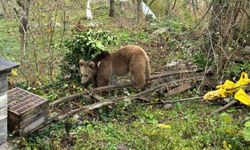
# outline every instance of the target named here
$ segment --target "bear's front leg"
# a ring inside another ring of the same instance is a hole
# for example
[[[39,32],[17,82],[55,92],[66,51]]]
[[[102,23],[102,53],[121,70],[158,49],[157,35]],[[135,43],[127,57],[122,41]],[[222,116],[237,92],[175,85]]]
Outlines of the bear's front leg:
[[[101,76],[98,78],[97,79],[97,83],[98,87],[107,86],[109,83],[109,78],[108,78]]]
[[[97,83],[98,87],[105,86],[107,86],[109,83],[110,78],[112,73],[111,66],[109,62],[101,62],[98,68],[97,75]]]

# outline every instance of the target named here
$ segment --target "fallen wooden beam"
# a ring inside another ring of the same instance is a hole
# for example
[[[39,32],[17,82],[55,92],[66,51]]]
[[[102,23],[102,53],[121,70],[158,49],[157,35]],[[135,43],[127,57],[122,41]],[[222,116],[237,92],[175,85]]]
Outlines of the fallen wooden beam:
[[[192,86],[192,84],[190,83],[185,83],[175,88],[168,91],[165,95],[168,96],[175,95],[183,92],[191,88]]]
[[[131,86],[134,84],[131,82],[127,83],[126,83],[118,85],[112,85],[108,86],[100,87],[93,89],[90,91],[85,91],[80,93],[76,93],[65,97],[60,98],[50,103],[50,107],[56,106],[57,105],[66,101],[69,101],[74,99],[79,98],[83,95],[85,95],[91,92],[94,93],[106,91],[122,88]],[[168,76],[179,74],[188,73],[193,73],[196,71],[192,70],[180,70],[176,71],[170,71],[161,73],[156,75],[152,75],[150,79],[150,81],[161,78]]]
[[[108,100],[104,100],[100,102],[95,103],[90,105],[84,106],[80,108],[72,110],[69,112],[58,117],[59,120],[64,119],[65,117],[73,115],[79,112],[83,112],[88,111],[105,106],[112,104],[114,104],[120,100],[127,99],[127,98],[131,100],[135,99],[141,96],[146,95],[152,92],[154,92],[159,89],[164,87],[169,86],[174,83],[184,81],[194,81],[201,80],[202,76],[198,76],[194,77],[188,78],[176,80],[167,82],[168,83],[163,83],[148,89],[144,91],[143,91],[131,96],[124,96],[115,98]]]

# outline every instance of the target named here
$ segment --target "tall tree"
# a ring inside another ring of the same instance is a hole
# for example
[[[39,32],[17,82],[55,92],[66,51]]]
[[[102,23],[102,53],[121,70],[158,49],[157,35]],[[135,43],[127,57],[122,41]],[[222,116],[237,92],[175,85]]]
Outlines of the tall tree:
[[[115,6],[114,5],[115,1],[114,0],[110,0],[110,8],[109,15],[110,17],[114,17],[115,15]]]

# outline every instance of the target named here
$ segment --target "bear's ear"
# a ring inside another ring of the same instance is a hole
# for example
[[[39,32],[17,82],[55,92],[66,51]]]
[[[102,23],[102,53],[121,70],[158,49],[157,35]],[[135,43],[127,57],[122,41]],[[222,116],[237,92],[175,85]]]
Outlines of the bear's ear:
[[[89,62],[89,67],[93,69],[95,67],[95,63],[92,61]]]
[[[84,65],[85,61],[84,63],[84,60],[81,59],[79,60],[80,66]]]

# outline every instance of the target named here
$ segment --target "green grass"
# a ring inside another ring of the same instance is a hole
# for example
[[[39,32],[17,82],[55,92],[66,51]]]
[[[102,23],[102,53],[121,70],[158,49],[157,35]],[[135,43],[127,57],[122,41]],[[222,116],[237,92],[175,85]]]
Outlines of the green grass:
[[[175,104],[173,108],[169,110],[165,110],[164,108],[152,106],[143,106],[139,103],[134,102],[126,107],[125,107],[124,103],[120,103],[112,108],[105,108],[99,109],[96,113],[98,116],[92,119],[87,117],[80,120],[74,119],[70,119],[71,126],[69,136],[66,132],[65,121],[60,122],[52,125],[42,132],[31,134],[25,140],[25,147],[28,147],[44,149],[50,149],[53,147],[61,148],[66,147],[73,149],[108,149],[106,150],[116,149],[117,145],[122,144],[130,148],[146,150],[155,149],[155,150],[174,149],[198,149],[212,149],[210,150],[219,149],[249,149],[246,143],[244,143],[241,132],[243,124],[240,123],[247,117],[245,116],[238,116],[241,111],[248,111],[244,108],[236,109],[232,112],[217,114],[213,116],[209,116],[208,113],[213,111],[219,107],[208,104],[204,104],[199,102],[188,102]],[[42,144],[47,142],[47,144]]]
[[[19,38],[16,33],[19,31],[15,30],[17,26],[16,20],[7,19],[9,20],[4,19],[0,19],[0,52],[1,56],[5,57],[12,60],[18,60],[15,58],[20,56],[19,50],[19,44],[18,42]]]

